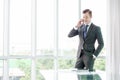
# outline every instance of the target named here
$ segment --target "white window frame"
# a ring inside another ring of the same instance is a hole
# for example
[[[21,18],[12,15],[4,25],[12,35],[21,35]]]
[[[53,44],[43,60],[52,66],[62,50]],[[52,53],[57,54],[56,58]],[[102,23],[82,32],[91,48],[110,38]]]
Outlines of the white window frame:
[[[58,13],[59,0],[55,0],[55,7],[56,5],[55,10],[55,52],[54,56],[39,56],[41,55],[37,56],[39,55],[36,56],[36,35],[37,35],[36,31],[37,31],[36,29],[37,25],[36,27],[37,18],[36,20],[37,16],[37,0],[31,0],[31,31],[32,29],[31,34],[31,49],[32,55],[28,56],[27,55],[25,56],[16,56],[18,55],[10,56],[9,53],[9,29],[10,13],[10,0],[4,0],[4,32],[3,37],[4,35],[3,50],[4,48],[3,52],[3,56],[1,57],[0,58],[2,61],[3,59],[3,80],[9,80],[9,59],[30,59],[32,61],[31,68],[31,80],[36,80],[36,59],[39,58],[50,58],[54,59],[54,69],[55,73],[54,76],[54,80],[58,80],[58,59],[61,58],[66,58],[64,57],[59,57],[58,54],[58,36],[59,38],[58,31],[58,17],[59,11]],[[78,2],[79,7],[78,5],[79,16],[78,19],[82,18],[81,17],[81,8],[80,3],[81,5],[81,0],[78,0],[79,4]],[[67,59],[72,58],[74,57],[67,57]]]

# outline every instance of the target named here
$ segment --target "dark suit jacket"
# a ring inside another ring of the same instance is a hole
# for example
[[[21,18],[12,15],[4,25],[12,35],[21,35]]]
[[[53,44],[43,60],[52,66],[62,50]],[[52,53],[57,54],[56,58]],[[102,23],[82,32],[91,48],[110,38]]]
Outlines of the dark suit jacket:
[[[83,48],[85,54],[89,55],[90,56],[94,55],[93,54],[97,57],[100,52],[102,49],[104,45],[103,39],[100,27],[97,26],[92,23],[91,24],[87,33],[86,39],[84,41],[83,38],[83,26],[84,28],[83,24],[82,26],[77,29],[79,30],[76,30],[73,28],[68,35],[68,37],[73,37],[77,35],[79,35],[79,40],[80,40],[78,48],[77,57],[79,57],[81,53],[81,49]],[[99,45],[98,46],[96,50],[95,48],[95,41],[97,40]]]

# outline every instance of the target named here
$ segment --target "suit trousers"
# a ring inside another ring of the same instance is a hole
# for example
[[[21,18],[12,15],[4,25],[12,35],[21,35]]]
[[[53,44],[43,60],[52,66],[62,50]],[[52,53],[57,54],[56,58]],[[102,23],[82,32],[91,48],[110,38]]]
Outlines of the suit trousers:
[[[77,60],[75,65],[75,69],[76,68],[79,70],[83,70],[83,69],[91,71],[93,71],[94,61],[93,57],[91,56],[86,55],[83,50],[81,50],[81,54]],[[87,80],[93,80],[93,75],[85,75],[87,76]],[[81,77],[79,74],[78,76],[78,80],[82,80],[80,79]]]
[[[78,70],[83,69],[88,69],[89,71],[93,71],[94,63],[94,61],[93,56],[89,56],[85,54],[83,50],[81,50],[81,54],[77,60],[75,66],[75,68],[80,69]]]

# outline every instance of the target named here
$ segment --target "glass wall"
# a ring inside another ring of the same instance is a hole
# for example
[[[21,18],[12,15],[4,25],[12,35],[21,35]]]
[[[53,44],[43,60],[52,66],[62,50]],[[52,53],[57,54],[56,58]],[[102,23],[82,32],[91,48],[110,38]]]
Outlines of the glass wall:
[[[3,1],[5,0],[0,0],[0,56],[4,55],[3,54]]]
[[[55,29],[55,1],[53,0],[37,0],[37,55],[54,55],[55,43],[55,37],[54,35],[55,31],[54,27]]]
[[[3,80],[3,62],[4,61],[0,60],[0,80]]]
[[[79,14],[80,16],[79,11],[78,0],[71,1],[69,0],[59,0],[58,5],[59,5],[58,8],[59,15],[58,16],[58,22],[59,20],[58,24],[59,22],[58,29],[59,33],[58,35],[59,43],[58,41],[59,47],[59,54],[57,55],[65,57],[71,56],[74,57],[72,56],[76,57],[76,52],[78,44],[78,37],[70,38],[72,39],[68,38],[68,33],[69,33],[72,28],[73,30],[73,28],[76,24],[79,18]]]
[[[106,27],[106,8],[102,8],[106,6],[105,2],[100,0],[101,1],[89,0],[91,1],[85,0],[5,0],[10,2],[8,3],[4,3],[4,0],[0,0],[0,31],[0,80],[2,80],[3,72],[3,61],[5,61],[4,67],[9,69],[6,69],[7,73],[3,75],[9,75],[9,80],[32,80],[30,79],[37,80],[77,80],[77,74],[72,71],[75,65],[76,59],[79,40],[78,36],[72,38],[68,38],[68,34],[73,27],[77,25],[80,15],[82,19],[82,10],[86,9],[87,8],[91,9],[93,12],[93,17],[92,22],[101,27],[105,43],[106,41],[106,31],[105,33]],[[3,42],[3,37],[7,35],[3,36],[3,27],[5,23],[3,21],[3,11],[5,5],[9,6],[8,11],[10,11],[9,18],[8,17],[9,24],[7,29],[8,32],[4,32],[5,33],[9,33],[7,37],[8,37],[9,41],[7,45]],[[105,60],[106,45],[97,59],[94,67],[98,72],[98,70],[104,74],[99,76],[105,77]],[[9,48],[7,54],[9,55],[3,56],[3,47],[4,45]],[[35,15],[33,15],[33,11],[35,11]],[[31,23],[35,22],[36,24],[34,25]],[[34,41],[33,38],[33,34],[35,37]],[[104,5],[101,7],[100,3]],[[33,74],[34,72],[35,70],[35,74]],[[33,20],[31,19],[36,18]],[[102,79],[105,80],[105,78]],[[34,42],[34,47],[33,45]],[[97,43],[96,46],[98,45]]]
[[[10,59],[9,62],[9,79],[12,80],[31,80],[31,60],[29,59]]]
[[[39,80],[54,80],[54,75],[55,77],[54,72],[54,59],[50,58],[38,58],[36,61],[36,71],[37,75],[36,73],[36,79]]]
[[[10,0],[10,55],[30,55],[31,53],[31,0]]]

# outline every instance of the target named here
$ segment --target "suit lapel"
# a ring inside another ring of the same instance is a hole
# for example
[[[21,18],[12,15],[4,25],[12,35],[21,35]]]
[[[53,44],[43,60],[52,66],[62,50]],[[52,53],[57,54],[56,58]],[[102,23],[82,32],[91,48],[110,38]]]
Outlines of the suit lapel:
[[[90,27],[87,33],[85,41],[87,39],[93,27],[93,22],[90,26]]]

